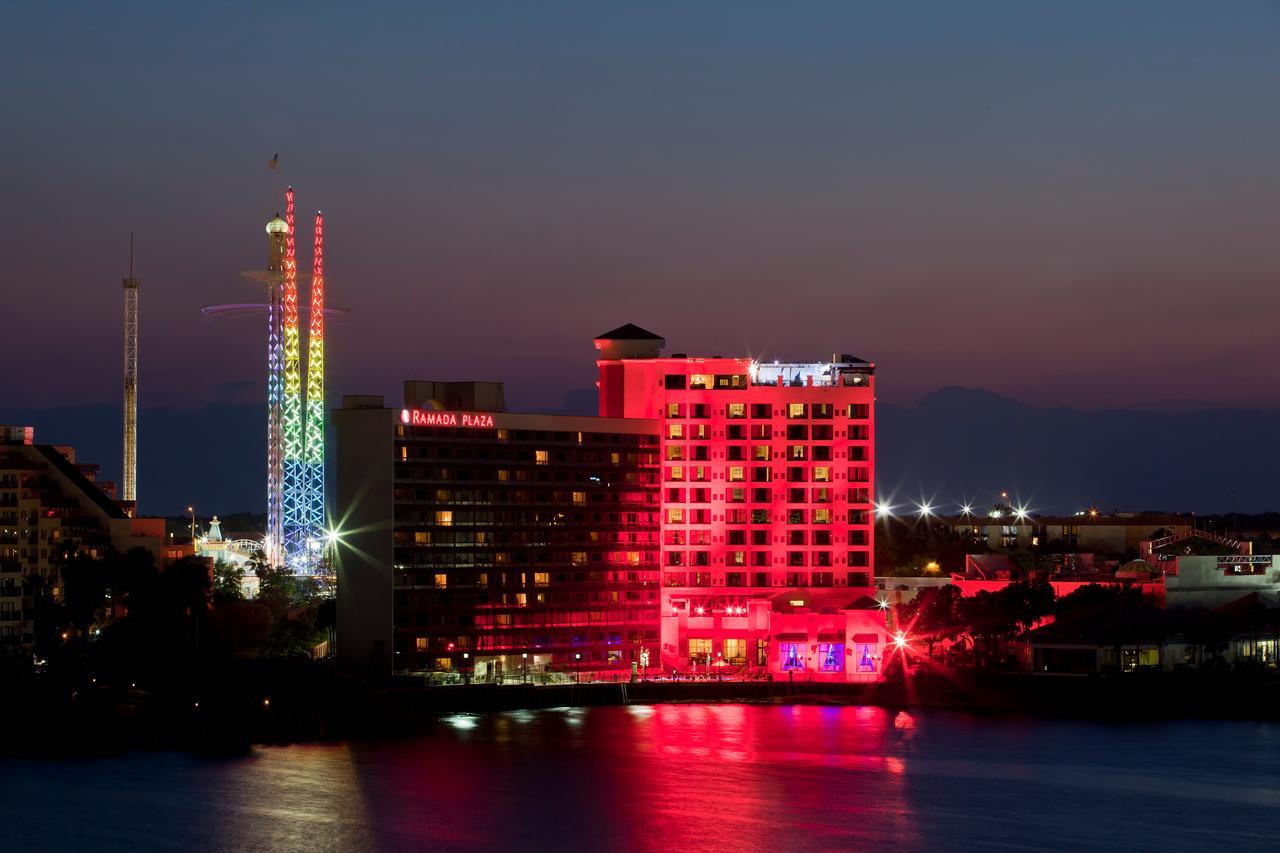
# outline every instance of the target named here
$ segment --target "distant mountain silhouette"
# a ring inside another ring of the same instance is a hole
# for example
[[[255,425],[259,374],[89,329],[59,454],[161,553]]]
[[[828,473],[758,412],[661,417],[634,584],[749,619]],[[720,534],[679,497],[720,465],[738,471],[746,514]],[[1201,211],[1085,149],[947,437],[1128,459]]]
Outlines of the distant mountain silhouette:
[[[1280,411],[1235,409],[1180,410],[1039,408],[986,391],[952,386],[938,390],[910,406],[883,404],[878,407],[878,491],[900,503],[926,497],[950,503],[963,499],[989,505],[1003,488],[1035,510],[1067,513],[1095,505],[1105,509],[1223,512],[1235,509],[1255,512],[1280,507],[1280,458],[1275,451],[1280,432]]]
[[[1096,504],[1103,509],[1153,509],[1225,512],[1233,508],[1246,513],[1280,508],[1280,410],[1242,409],[1169,410],[1041,408],[978,389],[946,387],[910,405],[880,404],[878,411],[878,492],[902,505],[926,497],[948,512],[961,498],[986,506],[1003,488],[1036,511],[1071,512]],[[262,406],[217,404],[196,410],[145,407],[140,414],[139,495],[145,513],[175,514],[194,501],[202,512],[257,511],[264,498],[265,413]],[[102,404],[29,411],[11,404],[0,406],[0,423],[33,424],[40,442],[75,445],[81,460],[102,463],[104,478],[120,479],[120,414],[117,406]],[[595,388],[570,390],[560,406],[543,411],[573,414],[595,413]]]

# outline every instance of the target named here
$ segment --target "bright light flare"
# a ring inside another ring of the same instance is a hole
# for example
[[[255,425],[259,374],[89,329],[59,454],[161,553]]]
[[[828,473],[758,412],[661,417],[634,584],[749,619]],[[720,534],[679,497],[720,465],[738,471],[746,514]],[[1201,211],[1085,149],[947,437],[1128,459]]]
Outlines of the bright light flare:
[[[877,518],[890,518],[894,516],[893,507],[889,503],[882,501],[875,503],[874,512]]]
[[[933,509],[932,505],[926,502],[918,504],[917,513],[921,518],[929,518],[933,513]]]
[[[908,645],[908,640],[904,632],[898,631],[893,638],[892,642],[896,649],[901,650],[906,649]]]

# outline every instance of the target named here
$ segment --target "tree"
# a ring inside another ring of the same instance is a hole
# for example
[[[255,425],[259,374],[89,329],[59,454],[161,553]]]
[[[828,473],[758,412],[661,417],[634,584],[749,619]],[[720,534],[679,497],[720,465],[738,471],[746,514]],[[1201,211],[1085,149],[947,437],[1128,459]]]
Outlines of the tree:
[[[244,600],[243,587],[245,569],[239,564],[220,561],[214,565],[214,605],[220,605]]]

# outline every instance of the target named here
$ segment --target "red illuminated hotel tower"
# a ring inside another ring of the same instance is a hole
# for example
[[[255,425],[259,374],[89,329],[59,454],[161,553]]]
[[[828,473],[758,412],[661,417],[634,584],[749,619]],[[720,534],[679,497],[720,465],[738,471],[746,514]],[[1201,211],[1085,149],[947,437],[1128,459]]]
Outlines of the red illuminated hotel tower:
[[[629,324],[597,337],[600,413],[604,417],[660,420],[661,555],[660,640],[662,666],[686,671],[693,666],[750,666],[826,680],[868,680],[877,678],[887,638],[883,613],[878,609],[873,590],[874,365],[846,354],[818,363],[765,363],[749,358],[662,356],[662,337]]]

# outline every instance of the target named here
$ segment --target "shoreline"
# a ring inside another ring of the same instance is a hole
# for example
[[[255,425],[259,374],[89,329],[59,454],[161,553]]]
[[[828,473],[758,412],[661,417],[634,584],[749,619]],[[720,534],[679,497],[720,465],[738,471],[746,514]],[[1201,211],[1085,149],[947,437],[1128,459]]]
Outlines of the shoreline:
[[[1020,673],[960,672],[868,684],[808,682],[597,682],[561,685],[483,684],[426,687],[358,682],[331,671],[315,671],[275,691],[269,705],[247,703],[243,694],[208,696],[196,708],[155,697],[146,702],[119,702],[108,688],[71,703],[50,701],[51,696],[19,696],[0,715],[6,723],[35,718],[49,722],[57,738],[6,742],[0,756],[35,758],[86,758],[135,750],[177,750],[210,755],[246,754],[252,747],[361,738],[413,737],[447,714],[677,703],[872,706],[893,710],[941,710],[985,716],[1062,718],[1123,723],[1163,722],[1184,719],[1224,719],[1268,721],[1280,719],[1280,677],[1263,673],[1174,674],[1071,677]]]

